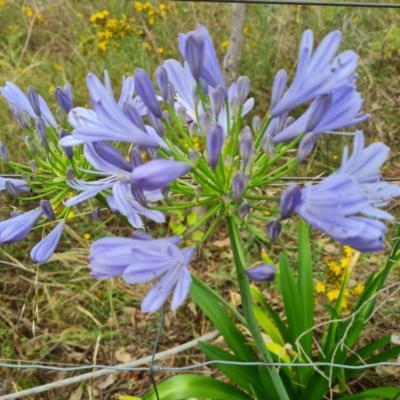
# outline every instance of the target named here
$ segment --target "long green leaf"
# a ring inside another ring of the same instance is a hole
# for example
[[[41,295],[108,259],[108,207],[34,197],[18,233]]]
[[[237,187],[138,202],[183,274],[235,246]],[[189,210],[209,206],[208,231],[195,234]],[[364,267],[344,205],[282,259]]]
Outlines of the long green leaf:
[[[260,379],[257,366],[248,366],[228,365],[217,363],[214,365],[217,368],[235,383],[241,387],[250,394],[255,394],[257,399],[269,399],[273,400],[277,397],[272,396],[271,390],[266,394],[263,388],[263,385]],[[205,342],[199,342],[198,344],[201,350],[205,355],[207,359],[212,361],[217,360],[222,360],[234,362],[241,361],[242,360],[220,348]],[[276,390],[274,395],[277,395]],[[270,377],[267,373],[266,376]]]
[[[340,400],[347,400],[360,399],[375,398],[378,400],[384,399],[388,399],[392,400],[393,399],[400,394],[400,388],[390,387],[383,387],[381,388],[376,388],[368,390],[365,391],[354,395],[342,397],[340,397]]]
[[[288,322],[291,341],[289,342],[293,345],[300,334],[304,332],[304,312],[297,287],[292,270],[285,254],[284,253],[280,253],[279,281],[281,294],[283,299],[285,311]]]
[[[284,346],[285,343],[279,331],[275,325],[264,311],[262,308],[257,305],[253,305],[255,315],[258,322],[261,327],[274,343],[276,343],[282,346]]]
[[[230,385],[210,377],[195,375],[184,374],[182,375],[178,375],[168,379],[157,385],[157,389],[160,399],[165,400],[179,400],[191,398],[213,399],[246,400],[253,400],[253,398],[240,390]],[[158,400],[153,389],[144,396],[142,400]]]
[[[304,329],[308,330],[312,328],[314,324],[314,295],[313,278],[312,261],[310,244],[308,226],[303,220],[300,220],[299,229],[299,240],[298,263],[298,288],[302,305],[303,313]],[[312,342],[313,332],[311,329],[310,332],[305,335],[303,341],[303,349],[309,358],[312,356]]]
[[[244,361],[257,361],[249,343],[225,310],[216,299],[212,297],[195,281],[191,284],[190,294],[195,303],[200,307],[211,321],[214,326],[218,329],[228,345],[237,356]]]
[[[391,339],[389,335],[385,337],[377,340],[359,349],[353,354],[347,358],[346,363],[348,365],[353,365],[359,363],[361,359],[363,362],[365,358],[374,352],[391,343]]]

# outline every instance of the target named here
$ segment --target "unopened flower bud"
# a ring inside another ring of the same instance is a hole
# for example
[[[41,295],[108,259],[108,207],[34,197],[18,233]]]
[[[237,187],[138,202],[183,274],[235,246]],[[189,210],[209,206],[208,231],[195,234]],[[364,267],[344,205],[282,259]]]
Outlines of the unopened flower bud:
[[[186,109],[182,106],[180,106],[177,110],[176,112],[178,117],[182,124],[186,124],[187,116]]]
[[[245,271],[246,274],[251,280],[264,282],[265,281],[270,282],[274,280],[275,278],[276,272],[274,267],[270,265],[261,265],[256,267],[249,269]]]
[[[24,181],[28,186],[30,182],[30,177],[27,175],[22,173],[21,176],[22,180],[24,180]]]
[[[250,205],[247,201],[243,201],[239,208],[238,212],[239,216],[240,219],[244,219],[249,215],[250,211],[251,210]]]
[[[160,118],[155,117],[149,110],[147,113],[147,116],[149,120],[151,125],[155,130],[160,137],[163,137],[164,133],[164,128]]]
[[[41,140],[45,142],[47,142],[46,125],[46,124],[43,118],[42,117],[38,117],[35,121],[35,126]]]
[[[175,99],[175,91],[174,87],[171,82],[168,82],[168,102],[171,107],[175,106],[174,105]]]
[[[61,124],[64,123],[65,117],[65,113],[61,108],[57,108],[55,113],[57,122]]]
[[[62,146],[63,149],[68,158],[68,159],[72,160],[73,158],[73,147],[71,146]],[[70,134],[64,129],[60,129],[59,132],[59,138],[61,139]]]
[[[155,77],[162,97],[164,101],[168,102],[168,74],[165,68],[161,66],[159,66],[156,70]]]
[[[92,216],[95,221],[101,222],[102,220],[101,210],[99,208],[95,208],[92,212]]]
[[[157,118],[162,119],[162,112],[154,90],[154,88],[151,79],[145,70],[137,68],[134,73],[135,88],[138,94],[150,112],[152,112]]]
[[[41,113],[39,99],[38,95],[35,89],[31,86],[29,86],[28,89],[27,97],[30,104],[33,110],[38,117],[42,116],[41,115]]]
[[[275,77],[272,88],[271,99],[271,108],[272,110],[281,99],[286,89],[287,79],[287,75],[286,71],[282,69],[282,70],[278,71],[278,72]]]
[[[255,116],[252,121],[252,126],[254,134],[256,134],[257,135],[261,129],[262,125],[262,122],[260,117],[259,116]]]
[[[194,31],[187,34],[186,41],[184,49],[185,55],[184,57],[188,64],[194,79],[199,79],[200,77],[204,62],[205,52],[205,42],[204,37],[202,33],[198,31]]]
[[[272,135],[265,134],[262,139],[261,144],[261,146],[267,156],[267,157],[271,158],[275,157],[276,153],[275,149],[275,145],[272,137],[270,136]]]
[[[193,167],[197,166],[197,164],[200,158],[200,153],[196,150],[190,149],[189,152],[189,159]]]
[[[280,235],[281,231],[281,226],[280,222],[276,219],[272,219],[274,220],[269,221],[266,227],[267,235],[270,240],[272,243],[276,241]]]
[[[7,147],[4,142],[0,142],[0,156],[5,164],[8,164],[9,162],[9,158],[8,151]]]
[[[309,132],[304,135],[300,142],[298,150],[297,157],[299,163],[303,162],[307,157],[313,150],[315,146],[317,138],[317,135],[315,135],[311,132]]]
[[[210,125],[210,116],[206,113],[202,113],[199,117],[199,124],[201,128],[203,133],[207,132],[208,129]]]
[[[55,93],[55,97],[58,103],[64,110],[67,114],[68,114],[73,107],[73,94],[71,85],[67,82],[64,87],[65,88],[58,87],[56,88]]]
[[[192,122],[189,127],[189,133],[192,138],[195,135],[199,135],[199,128],[197,123],[196,122]]]
[[[75,179],[75,174],[72,168],[68,167],[66,171],[67,180],[71,180]]]
[[[240,105],[244,104],[247,98],[250,91],[250,79],[246,76],[242,76],[237,79],[237,84],[238,100]]]
[[[38,171],[38,166],[35,160],[31,160],[29,164],[30,166],[31,171],[36,175],[37,175]]]
[[[80,202],[81,203],[76,203],[74,206],[78,213],[81,213],[83,209],[82,203]]]
[[[235,199],[237,202],[241,202],[243,198],[243,195],[247,180],[245,174],[241,172],[237,172],[233,178],[232,182],[232,186]]]
[[[5,189],[15,198],[19,196],[19,192],[17,188],[12,182],[7,180],[5,183]]]
[[[25,110],[20,110],[22,111],[17,111],[14,115],[15,120],[20,127],[24,129],[29,129],[30,127],[30,125],[31,119],[29,115]]]
[[[253,148],[253,143],[254,143],[252,135],[250,128],[248,126],[244,127],[240,135],[240,141],[239,145],[243,164],[247,167],[253,154],[254,149]]]
[[[133,104],[127,103],[125,102],[122,108],[123,113],[126,115],[133,124],[144,132],[146,132],[146,129],[142,119],[140,115]]]
[[[218,85],[210,94],[211,106],[213,113],[214,119],[217,121],[220,113],[225,101],[226,95],[225,90],[222,86]]]
[[[281,219],[284,220],[288,218],[292,215],[299,204],[301,199],[301,191],[300,187],[296,184],[290,184],[285,190],[282,195],[281,200],[280,207],[281,215]]]
[[[47,218],[51,220],[55,220],[55,216],[52,205],[51,204],[48,200],[41,200],[39,204],[43,211],[43,213]]]
[[[224,141],[224,134],[222,126],[213,122],[209,127],[207,131],[206,145],[209,164],[212,169],[215,169],[218,163],[221,153]]]
[[[240,105],[238,97],[235,96],[231,98],[230,103],[230,107],[231,113],[233,117],[236,117],[238,113]]]

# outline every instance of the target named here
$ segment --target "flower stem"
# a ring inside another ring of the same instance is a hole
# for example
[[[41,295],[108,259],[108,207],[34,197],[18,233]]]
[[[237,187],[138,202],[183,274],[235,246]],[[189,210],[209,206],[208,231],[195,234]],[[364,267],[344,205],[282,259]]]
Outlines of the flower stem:
[[[261,355],[262,359],[269,364],[273,362],[271,355],[266,346],[258,326],[254,313],[251,296],[249,281],[245,273],[245,259],[243,249],[235,216],[226,216],[226,220],[227,228],[232,247],[233,254],[239,285],[241,296],[244,315],[247,322],[247,326]],[[267,369],[274,384],[280,400],[290,400],[277,369],[274,367],[268,367]]]

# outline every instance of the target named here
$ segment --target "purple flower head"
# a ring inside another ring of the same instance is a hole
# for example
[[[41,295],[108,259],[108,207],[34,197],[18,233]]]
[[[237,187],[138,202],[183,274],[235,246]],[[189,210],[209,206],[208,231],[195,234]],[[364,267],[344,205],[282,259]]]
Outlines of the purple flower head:
[[[391,199],[400,196],[400,188],[396,185],[383,181],[379,170],[387,160],[389,155],[390,149],[383,142],[373,143],[365,148],[365,138],[362,131],[357,131],[354,136],[353,149],[352,155],[348,157],[348,147],[346,146],[343,152],[342,162],[338,172],[348,174],[354,177],[367,195],[372,205],[379,207],[388,205]]]
[[[277,219],[273,219],[267,223],[266,229],[268,238],[269,238],[272,243],[276,241],[279,237],[281,233],[281,223]]]
[[[41,117],[41,113],[39,101],[39,97],[35,89],[31,86],[28,87],[27,97],[30,104],[35,114],[39,117]]]
[[[200,78],[203,90],[207,95],[209,85],[213,88],[219,85],[226,89],[226,85],[220,68],[218,62],[214,46],[213,45],[212,40],[206,28],[199,24],[197,31],[192,31],[186,34],[179,34],[179,47],[181,54],[186,61],[189,62],[186,57],[186,43],[189,37],[194,33],[202,35],[204,43],[204,61],[201,69]],[[173,81],[175,88],[176,88],[175,84]]]
[[[55,220],[55,216],[53,208],[51,204],[48,200],[41,200],[40,202],[40,206],[42,210],[44,215],[49,219],[51,220]]]
[[[262,265],[249,269],[245,271],[246,275],[252,280],[256,281],[267,282],[273,281],[275,278],[276,272],[274,267],[270,265]]]
[[[332,32],[325,37],[313,54],[313,35],[311,30],[306,30],[303,35],[302,41],[300,47],[297,70],[293,82],[286,93],[272,109],[272,116],[276,117],[293,109],[299,105],[324,94],[329,93],[339,87],[347,80],[353,76],[357,65],[357,57],[355,53],[351,51],[346,51],[341,53],[335,57],[341,41],[341,35],[339,31]]]
[[[73,107],[73,94],[71,85],[67,82],[62,89],[62,87],[57,87],[55,91],[55,97],[60,106],[62,107],[67,114],[70,112]]]
[[[299,163],[303,162],[314,149],[317,140],[317,136],[313,133],[309,132],[305,134],[300,143],[297,155],[297,158]]]
[[[363,122],[371,117],[367,114],[365,114],[360,110],[363,104],[363,100],[360,94],[356,90],[355,85],[349,83],[341,87],[330,94],[323,95],[314,100],[307,111],[299,118],[288,126],[277,132],[273,139],[277,143],[292,140],[304,132],[312,132],[315,136],[325,132],[330,133],[336,133],[337,130]]]
[[[39,220],[43,213],[42,209],[37,209],[22,214],[16,217],[0,222],[0,244],[5,244],[14,243],[19,241],[26,237],[30,231],[36,224],[38,220]]]
[[[63,137],[59,142],[61,146],[74,146],[83,143],[90,143],[107,140],[133,143],[141,146],[155,148],[159,146],[159,141],[137,126],[130,118],[126,116],[122,109],[125,103],[132,104],[137,104],[132,101],[128,101],[132,94],[133,78],[126,78],[120,100],[117,104],[113,94],[109,77],[105,71],[105,85],[93,74],[89,74],[87,78],[87,85],[89,90],[91,102],[93,110],[78,107],[71,110],[69,114],[69,121],[74,128],[71,135]]]
[[[1,94],[9,103],[13,105],[13,113],[24,110],[28,113],[30,117],[35,119],[36,117],[41,116],[45,119],[46,123],[50,125],[54,128],[56,128],[57,124],[48,106],[42,97],[35,92],[32,96],[32,90],[30,95],[31,101],[35,101],[35,107],[39,113],[38,115],[34,110],[27,96],[19,87],[10,82],[6,82],[6,86],[1,88],[0,89]]]
[[[244,105],[250,92],[250,86],[251,88],[250,79],[246,76],[242,76],[237,79],[237,92],[238,96],[239,104]]]
[[[212,169],[215,169],[218,163],[221,153],[224,141],[224,132],[222,126],[213,122],[209,127],[207,131],[207,139],[206,144],[208,159],[210,165]]]
[[[61,220],[53,230],[44,238],[37,244],[32,248],[30,255],[33,261],[40,264],[48,261],[54,252],[58,244],[62,234],[65,225],[65,221]]]
[[[134,71],[135,86],[136,90],[143,102],[146,106],[157,118],[162,119],[162,113],[151,79],[145,70],[138,68]]]
[[[211,88],[209,92],[210,94],[211,107],[213,112],[214,118],[216,120],[218,120],[218,118],[221,112],[223,106],[226,99],[227,94],[225,90],[222,86],[218,86],[214,89]]]
[[[179,177],[190,171],[191,167],[190,165],[186,163],[169,160],[157,159],[159,160],[152,160],[142,165],[135,168],[131,174],[130,177],[131,182],[141,188],[147,190],[157,190],[165,187]]]
[[[188,64],[191,71],[192,75],[196,80],[200,78],[204,62],[205,54],[205,41],[203,36],[201,32],[197,31],[192,31],[187,34],[185,39],[184,52],[184,58]]]
[[[281,214],[281,219],[284,220],[290,218],[293,213],[299,204],[301,197],[301,191],[300,187],[296,184],[290,184],[286,189],[282,195],[280,206]]]
[[[190,288],[191,280],[189,269],[189,264],[194,254],[195,250],[192,246],[181,251],[177,246],[176,238],[149,240],[118,238],[103,238],[94,243],[91,248],[90,256],[92,275],[101,279],[123,275],[124,280],[130,284],[134,284],[155,281],[152,287],[142,301],[142,312],[155,312],[164,304],[169,296],[173,293],[171,308],[175,309],[181,305],[187,296]]]
[[[235,199],[237,202],[241,202],[243,198],[243,194],[246,186],[247,180],[245,174],[241,172],[237,172],[239,173],[236,173],[232,180],[232,186]]]

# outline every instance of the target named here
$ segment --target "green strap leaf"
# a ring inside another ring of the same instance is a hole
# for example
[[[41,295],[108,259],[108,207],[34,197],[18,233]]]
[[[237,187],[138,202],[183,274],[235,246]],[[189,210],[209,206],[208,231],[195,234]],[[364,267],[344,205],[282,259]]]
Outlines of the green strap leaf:
[[[178,375],[168,379],[157,385],[157,389],[160,399],[165,400],[179,400],[191,398],[219,399],[240,400],[253,400],[253,398],[240,390],[226,383],[222,382],[210,377],[201,376],[189,374],[184,374],[182,375]],[[144,396],[142,400],[158,400],[153,389]]]
[[[340,400],[366,399],[370,399],[372,398],[378,400],[385,399],[389,399],[391,400],[395,398],[400,395],[400,390],[399,388],[391,387],[384,387],[380,388],[376,388],[368,390],[365,391],[354,395],[342,397],[340,397]]]

